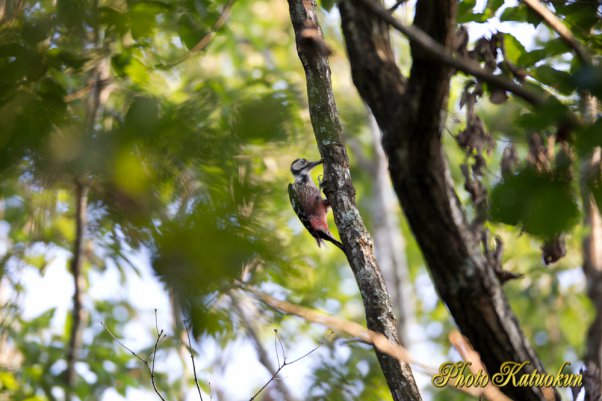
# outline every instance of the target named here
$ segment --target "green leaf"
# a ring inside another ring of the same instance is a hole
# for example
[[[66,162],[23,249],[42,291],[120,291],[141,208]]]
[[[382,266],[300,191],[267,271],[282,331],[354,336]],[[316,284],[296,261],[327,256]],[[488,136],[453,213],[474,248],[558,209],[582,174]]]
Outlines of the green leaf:
[[[602,146],[602,119],[598,119],[594,124],[589,125],[580,128],[577,132],[575,136],[576,140],[576,148],[580,156],[583,157],[587,156],[594,148],[598,146]]]
[[[557,14],[564,16],[563,20],[565,24],[567,24],[573,33],[578,37],[585,40],[589,40],[590,31],[600,19],[598,10],[599,2],[595,1],[580,1],[562,5],[562,4],[555,5]]]
[[[511,62],[518,65],[519,64],[519,60],[526,52],[524,46],[513,36],[509,34],[505,33],[504,36],[504,49],[506,58]]]
[[[530,112],[522,114],[517,120],[517,124],[528,131],[542,131],[550,127],[554,127],[560,123],[565,122],[570,114],[569,108],[555,98],[550,98],[541,106]]]
[[[70,31],[79,35],[84,33],[85,28],[85,23],[88,19],[90,10],[92,9],[92,5],[89,0],[57,0],[57,6],[56,6],[58,18],[66,27]]]
[[[512,225],[520,225],[524,231],[541,238],[545,238],[565,232],[578,223],[580,214],[577,202],[577,198],[572,189],[569,182],[557,179],[553,174],[536,172],[529,167],[520,171],[515,175],[508,176],[503,182],[495,186],[491,192],[490,202],[490,210],[492,220]]]
[[[518,6],[514,7],[510,7],[506,8],[500,16],[500,21],[509,21],[526,23],[530,23],[535,26],[535,27],[539,25],[541,21],[537,15],[530,10],[523,4],[519,4]]]
[[[494,15],[497,10],[504,4],[504,0],[488,0],[487,2],[486,9],[491,11],[491,15]]]
[[[65,49],[59,48],[54,48],[49,50],[46,54],[49,60],[55,68],[59,68],[65,66],[77,69],[81,68],[88,59],[81,54],[75,53],[71,51]]]
[[[459,3],[458,8],[458,15],[457,19],[459,23],[476,22],[483,22],[484,19],[486,19],[482,13],[472,13],[476,5],[476,0],[464,0]]]
[[[320,4],[322,8],[323,8],[327,11],[330,11],[333,7],[336,2],[336,0],[320,0]]]
[[[126,33],[129,29],[128,19],[128,15],[114,8],[108,6],[104,6],[98,8],[101,23],[107,26],[107,30],[116,32],[120,36]]]
[[[473,13],[457,19],[459,23],[464,23],[473,22],[482,23],[487,21],[489,17],[489,13]]]
[[[137,1],[128,9],[128,15],[132,36],[137,40],[149,38],[153,35],[157,25],[157,16],[170,8],[167,4],[157,1]]]
[[[574,92],[576,88],[573,82],[573,78],[569,73],[555,69],[548,65],[543,65],[534,69],[532,73],[535,78],[542,83],[551,87],[563,94],[568,95]]]
[[[26,323],[28,332],[34,333],[48,328],[56,310],[56,308],[51,308],[32,319]]]
[[[22,31],[23,37],[28,43],[29,45],[34,46],[47,38],[49,34],[52,27],[51,20],[49,17],[45,17],[41,18],[37,18],[24,23]]]
[[[545,42],[542,48],[523,53],[518,59],[517,63],[522,66],[531,66],[535,64],[539,61],[551,57],[566,53],[566,52],[571,51],[563,40],[559,38],[555,38]]]
[[[36,51],[29,47],[23,45],[17,42],[8,42],[10,43],[0,44],[0,82],[5,82],[14,84],[25,78],[29,81],[35,81],[42,77],[47,72],[47,66]]]
[[[157,131],[159,120],[159,105],[156,99],[150,97],[140,96],[134,99],[129,107],[125,117],[124,130],[128,138],[151,136]]]
[[[139,58],[135,57],[131,57],[127,58],[127,63],[123,67],[123,74],[131,79],[131,81],[138,85],[142,87],[146,86],[150,81],[149,70],[142,62]]]
[[[189,49],[193,48],[198,42],[207,32],[204,28],[202,23],[198,19],[196,16],[189,13],[186,13],[181,16],[178,23],[178,33],[182,42]]]
[[[602,68],[598,66],[588,67],[582,68],[575,73],[574,76],[573,81],[576,86],[582,89],[589,91],[593,94],[600,99],[602,99]]]
[[[500,21],[509,21],[526,22],[527,18],[527,11],[526,7],[520,5],[517,7],[509,7],[504,10],[500,16]]]
[[[256,143],[264,143],[269,141],[282,140],[287,138],[287,131],[286,124],[290,117],[289,107],[286,98],[281,97],[278,93],[270,93],[259,98],[246,100],[242,102],[237,111],[237,118],[234,126],[234,130],[241,138],[245,138]]]

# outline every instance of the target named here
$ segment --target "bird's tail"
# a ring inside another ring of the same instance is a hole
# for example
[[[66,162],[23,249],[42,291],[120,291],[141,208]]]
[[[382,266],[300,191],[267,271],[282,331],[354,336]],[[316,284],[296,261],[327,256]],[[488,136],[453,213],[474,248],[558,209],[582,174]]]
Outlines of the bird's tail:
[[[337,246],[340,249],[344,252],[345,252],[345,250],[342,243],[334,238],[333,238],[331,234],[326,232],[320,231],[318,231],[318,234],[319,238],[330,242]]]

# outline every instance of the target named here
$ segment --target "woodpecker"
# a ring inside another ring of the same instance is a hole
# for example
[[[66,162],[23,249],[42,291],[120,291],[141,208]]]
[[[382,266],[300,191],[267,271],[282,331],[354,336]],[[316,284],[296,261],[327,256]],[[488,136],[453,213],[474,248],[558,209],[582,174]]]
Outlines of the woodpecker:
[[[319,189],[315,184],[309,174],[312,169],[318,165],[323,163],[323,160],[312,162],[302,158],[292,162],[290,170],[295,179],[295,183],[290,183],[288,187],[289,196],[291,204],[295,212],[304,226],[315,239],[320,247],[324,240],[331,242],[339,248],[344,251],[343,244],[335,239],[330,232],[327,223],[327,212],[330,205],[327,199],[323,199]]]

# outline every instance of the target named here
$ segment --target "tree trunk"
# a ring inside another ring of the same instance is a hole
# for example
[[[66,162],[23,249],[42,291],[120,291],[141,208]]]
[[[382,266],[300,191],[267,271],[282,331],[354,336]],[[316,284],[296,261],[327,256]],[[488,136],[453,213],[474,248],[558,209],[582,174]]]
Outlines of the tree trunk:
[[[383,334],[393,342],[399,343],[396,322],[382,275],[375,259],[372,240],[363,223],[355,202],[355,191],[350,177],[348,159],[343,142],[342,129],[338,116],[331,85],[330,72],[327,56],[329,50],[324,42],[315,11],[316,5],[315,0],[289,0],[289,9],[296,38],[297,50],[306,75],[309,107],[312,124],[320,153],[324,160],[324,192],[332,207],[335,219],[349,263],[353,271],[364,303],[367,325],[369,329]],[[409,365],[377,352],[377,356],[394,400],[421,400]]]
[[[361,4],[359,0],[347,0],[339,4],[353,80],[361,95],[370,107],[383,133],[383,145],[389,160],[389,170],[395,190],[429,268],[437,291],[448,307],[458,326],[479,353],[490,374],[498,372],[502,363],[508,361],[529,361],[526,374],[534,370],[543,371],[542,365],[525,338],[503,292],[495,273],[494,266],[490,266],[468,224],[464,211],[454,190],[441,142],[442,123],[441,114],[445,111],[451,70],[440,62],[433,59],[412,43],[412,69],[408,81],[399,73],[389,42],[388,27]],[[451,48],[455,35],[457,2],[453,0],[441,0],[434,8],[430,1],[418,0],[414,25],[446,48]],[[502,391],[515,400],[534,400],[559,399],[553,389],[547,389],[503,386]]]

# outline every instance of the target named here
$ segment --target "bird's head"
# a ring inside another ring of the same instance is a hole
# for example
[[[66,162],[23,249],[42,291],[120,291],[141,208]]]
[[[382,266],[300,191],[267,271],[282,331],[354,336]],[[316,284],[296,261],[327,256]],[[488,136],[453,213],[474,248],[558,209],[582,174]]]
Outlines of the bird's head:
[[[318,165],[323,163],[323,159],[313,162],[307,160],[303,158],[301,158],[293,161],[291,165],[291,172],[295,177],[308,176],[311,170]]]

